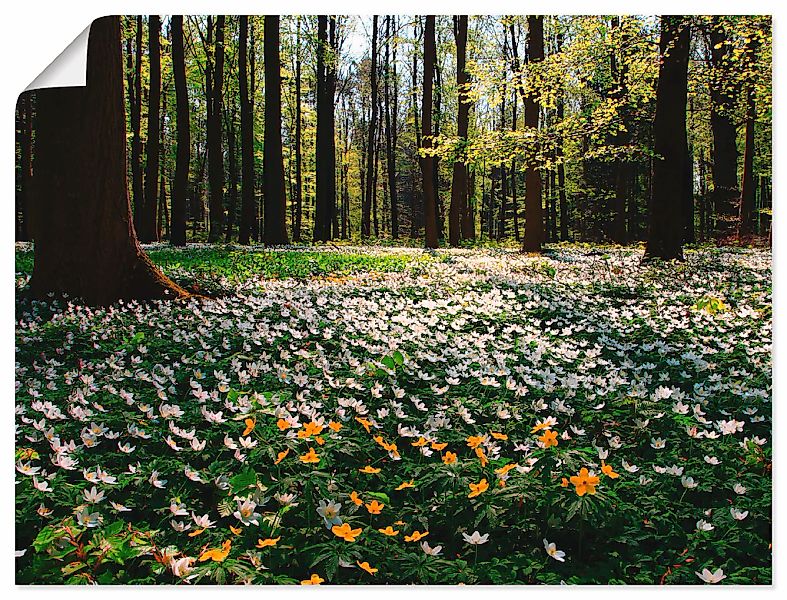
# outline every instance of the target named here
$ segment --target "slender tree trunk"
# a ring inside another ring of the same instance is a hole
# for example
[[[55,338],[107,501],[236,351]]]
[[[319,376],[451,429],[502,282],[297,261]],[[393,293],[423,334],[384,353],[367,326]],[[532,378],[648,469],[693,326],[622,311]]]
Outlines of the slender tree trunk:
[[[746,107],[745,130],[745,140],[739,221],[738,236],[751,236],[754,232],[754,222],[756,186],[753,165],[754,154],[756,109],[755,102],[755,87],[754,82],[748,81],[746,87]],[[754,65],[758,41],[753,37],[746,46],[746,59],[749,65]]]
[[[372,174],[374,167],[374,144],[377,115],[377,49],[378,17],[374,14],[372,24],[372,40],[370,74],[371,96],[371,115],[367,135],[366,170],[366,186],[363,201],[361,235],[363,240],[371,235],[371,211],[372,197],[374,193],[373,184],[374,179]]]
[[[233,228],[236,220],[237,204],[237,194],[238,170],[236,148],[236,109],[233,102],[232,111],[226,111],[225,115],[228,146],[227,152],[228,156],[229,182],[229,187],[227,196],[227,213],[225,233],[225,242],[230,243],[233,233]]]
[[[49,292],[62,293],[83,299],[91,304],[109,304],[118,299],[141,299],[185,297],[187,292],[170,281],[156,268],[140,247],[133,227],[126,175],[126,128],[123,93],[123,73],[119,16],[99,18],[92,23],[88,39],[87,86],[43,89],[36,92],[36,147],[33,184],[34,189],[32,209],[35,213],[35,260],[30,286],[33,297],[45,297]]]
[[[544,225],[542,199],[542,185],[541,174],[532,163],[527,165],[525,185],[525,227],[523,241],[523,252],[541,252],[544,239]],[[527,58],[530,63],[537,63],[543,61],[544,55],[543,16],[529,15],[528,20]],[[538,99],[533,93],[526,95],[524,100],[525,120],[525,127],[538,130],[540,106]]]
[[[317,121],[316,160],[316,182],[315,215],[313,237],[314,241],[327,241],[331,239],[332,220],[335,210],[336,190],[334,126],[333,67],[329,64],[336,62],[328,37],[328,17],[321,14],[318,18],[317,61]]]
[[[148,119],[147,150],[143,217],[140,222],[141,228],[139,235],[142,242],[158,241],[157,230],[158,181],[160,146],[159,138],[160,116],[161,79],[160,58],[160,19],[158,15],[149,15],[149,62],[150,84],[148,98]]]
[[[224,70],[224,40],[225,16],[220,15],[216,17],[215,28],[215,49],[214,53],[211,107],[207,128],[209,196],[209,229],[208,242],[218,242],[224,231],[224,164],[222,142],[222,118]]]
[[[173,15],[171,24],[172,36],[172,57],[176,96],[177,140],[176,165],[171,197],[171,243],[175,246],[186,246],[186,197],[188,185],[190,156],[190,113],[186,82],[183,34],[183,15]]]
[[[132,185],[134,208],[134,222],[136,230],[141,232],[143,227],[144,201],[143,176],[141,163],[142,159],[141,120],[142,87],[141,83],[142,75],[143,22],[142,15],[137,15],[136,22],[135,61],[133,88],[133,92],[128,95],[133,99],[130,112],[132,133],[132,154],[131,161]]]
[[[165,150],[167,148],[166,143],[165,117],[167,113],[167,85],[162,87],[161,102],[161,111],[159,129],[159,147],[161,153],[159,163],[159,172],[158,177],[160,181],[159,186],[159,192],[157,196],[156,233],[156,241],[164,239],[162,235],[162,225],[165,225],[167,239],[169,235],[168,224],[169,218],[167,211],[166,190],[164,181],[166,176],[167,163],[166,158],[167,154]]]
[[[560,221],[560,237],[561,241],[567,241],[569,238],[569,224],[568,205],[566,191],[566,187],[565,168],[563,158],[564,152],[563,145],[564,141],[561,135],[556,144],[557,168]],[[558,123],[562,123],[564,117],[565,89],[561,87],[558,93],[558,97],[556,109],[556,116]],[[562,52],[563,38],[563,32],[559,31],[556,37],[556,53]]]
[[[438,238],[436,216],[436,202],[434,182],[434,159],[428,152],[432,146],[432,86],[436,56],[435,33],[435,15],[426,16],[424,35],[424,77],[422,101],[422,147],[427,153],[420,158],[423,186],[425,234],[425,247],[430,248],[438,248]]]
[[[238,54],[241,131],[241,167],[242,189],[241,213],[238,242],[244,245],[249,244],[254,218],[255,197],[253,109],[252,102],[249,96],[248,73],[248,16],[239,16],[239,43]]]
[[[268,245],[288,244],[286,222],[286,201],[281,129],[281,67],[279,51],[280,46],[279,25],[279,16],[267,14],[264,18],[264,53],[266,102],[265,107],[264,158],[264,203],[263,242]]]
[[[457,87],[458,93],[457,134],[460,141],[466,141],[468,133],[470,104],[466,95],[469,79],[466,69],[466,56],[468,25],[468,15],[454,16],[454,30],[457,58]],[[450,211],[449,216],[449,245],[458,246],[463,232],[461,220],[464,213],[467,195],[467,169],[463,156],[454,162],[453,168]]]
[[[654,161],[653,190],[650,200],[648,240],[645,255],[646,259],[658,258],[666,260],[683,259],[682,244],[684,231],[681,207],[685,204],[685,193],[684,176],[687,157],[686,128],[687,79],[690,37],[690,26],[684,16],[661,16],[660,47],[661,59],[657,89],[654,128],[654,150],[658,158]]]
[[[396,145],[397,99],[398,93],[396,75],[396,54],[394,45],[393,52],[393,61],[391,61],[391,22],[392,18],[389,14],[386,18],[386,54],[385,58],[386,70],[384,90],[385,102],[385,120],[388,184],[390,195],[391,234],[393,239],[398,239],[399,235],[398,228],[398,205],[396,181],[396,170],[395,151]],[[391,81],[393,77],[393,95],[391,91]]]

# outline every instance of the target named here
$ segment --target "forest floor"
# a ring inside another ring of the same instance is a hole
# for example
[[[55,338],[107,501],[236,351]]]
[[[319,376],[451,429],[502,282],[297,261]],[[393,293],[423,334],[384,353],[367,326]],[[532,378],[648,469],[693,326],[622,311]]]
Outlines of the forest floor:
[[[30,246],[16,246],[16,538],[18,583],[209,583],[638,583],[771,583],[771,252],[761,250],[704,248],[687,251],[685,264],[641,264],[641,250],[573,245],[550,246],[542,257],[499,248],[430,251],[392,247],[320,247],[274,250],[198,246],[183,250],[149,246],[151,257],[175,280],[213,299],[120,304],[101,310],[62,300],[32,302],[23,293],[33,265]]]

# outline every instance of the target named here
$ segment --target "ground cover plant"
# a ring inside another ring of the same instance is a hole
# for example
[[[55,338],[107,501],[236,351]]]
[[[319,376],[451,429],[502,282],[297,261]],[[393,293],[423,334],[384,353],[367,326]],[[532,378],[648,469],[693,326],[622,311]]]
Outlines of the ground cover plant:
[[[313,583],[682,584],[771,583],[771,253],[759,250],[687,249],[685,264],[641,264],[641,250],[555,245],[539,258],[504,249],[426,251],[402,248],[317,247],[306,250],[151,249],[151,255],[166,273],[188,284],[213,282],[222,295],[183,301],[121,302],[106,308],[88,308],[75,299],[30,300],[25,293],[33,260],[29,247],[18,244],[16,320],[16,542],[18,583]]]

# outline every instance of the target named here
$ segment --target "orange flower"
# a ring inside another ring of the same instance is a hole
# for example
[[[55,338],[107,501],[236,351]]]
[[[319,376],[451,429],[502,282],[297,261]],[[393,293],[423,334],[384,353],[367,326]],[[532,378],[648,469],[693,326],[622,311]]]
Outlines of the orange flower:
[[[363,502],[356,491],[354,491],[350,494],[350,498],[353,503],[357,506],[359,506],[363,504]]]
[[[558,444],[557,438],[558,434],[556,431],[546,430],[542,436],[538,437],[538,440],[544,444],[544,448],[548,448],[552,446],[557,446]]]
[[[358,566],[365,571],[371,575],[374,575],[379,570],[376,568],[372,568],[369,564],[368,562],[361,562],[357,561]]]
[[[379,503],[376,499],[371,502],[366,504],[367,511],[371,514],[380,514],[385,504]]]
[[[517,463],[509,463],[495,470],[495,473],[499,475],[504,475],[510,471],[518,466]]]
[[[325,441],[322,436],[316,436],[314,439],[315,442],[320,446],[324,445]]]
[[[369,466],[371,465],[367,465],[364,467],[359,469],[360,472],[367,474],[376,474],[380,472],[381,470],[380,468],[376,468]]]
[[[568,487],[569,483],[568,479],[564,477],[562,477],[561,482],[561,487],[565,487],[564,488]]]
[[[590,474],[587,468],[583,467],[578,474],[578,475],[570,477],[570,482],[575,486],[575,490],[578,496],[582,496],[586,494],[595,494],[595,486],[599,484],[599,479],[597,476]]]
[[[286,449],[286,450],[282,451],[277,454],[277,458],[273,464],[277,465],[289,454],[290,450]]]
[[[342,424],[338,422],[330,421],[328,425],[329,428],[333,431],[338,433],[341,429],[342,428]]]
[[[483,450],[484,449],[480,447],[476,447],[478,448],[475,448],[475,453],[481,462],[481,467],[485,467],[488,462],[488,460]]]
[[[325,580],[316,574],[312,574],[309,579],[301,581],[301,585],[319,585],[325,581]]]
[[[232,526],[229,526],[230,529],[233,534],[238,535],[242,532],[242,528],[236,528]]]
[[[259,539],[256,545],[257,548],[263,548],[267,547],[276,546],[277,542],[282,538],[280,536],[275,538]]]
[[[319,463],[320,459],[318,455],[317,455],[312,447],[306,454],[299,457],[299,460],[304,463]]]
[[[364,427],[367,433],[369,433],[371,424],[368,420],[356,416],[355,419],[358,422]]]
[[[348,542],[355,542],[358,535],[362,532],[362,528],[352,529],[350,524],[345,522],[341,525],[334,525],[331,530],[336,536],[341,538]]]
[[[281,418],[277,420],[277,425],[280,430],[283,431],[290,428],[291,427],[290,423],[286,420],[282,418]]]
[[[415,447],[422,447],[427,445],[428,443],[428,439],[427,441],[424,437],[420,437],[416,442],[411,442],[411,445]]]
[[[386,528],[382,528],[378,529],[378,531],[388,536],[394,536],[398,535],[399,531],[400,530],[394,530],[392,526],[388,525]]]
[[[246,427],[242,434],[244,436],[246,436],[254,430],[256,423],[253,419],[247,417],[244,421]]]
[[[405,522],[400,520],[395,522],[394,521],[394,525],[404,526],[405,524]]]
[[[404,489],[407,488],[411,488],[415,487],[414,483],[412,480],[408,482],[402,482],[396,489],[395,487],[395,491],[399,491]]]
[[[477,496],[484,492],[488,490],[488,481],[484,478],[478,484],[468,483],[471,490],[470,495],[469,493],[468,498],[472,498]]]
[[[211,549],[206,551],[198,558],[201,563],[210,559],[216,562],[223,562],[228,555],[231,548],[231,540],[227,539],[222,545],[221,549],[217,548]]]
[[[432,449],[436,451],[440,451],[444,450],[447,446],[449,444],[445,443],[432,442],[431,447]]]
[[[195,537],[199,535],[206,530],[203,528],[199,529],[197,529],[188,534],[189,537]]]
[[[480,445],[484,440],[484,436],[469,436],[466,441],[469,448],[474,449]]]
[[[506,434],[494,432],[490,432],[491,436],[496,439],[499,440],[504,441],[508,439],[508,437]]]
[[[619,478],[619,473],[614,472],[612,465],[607,465],[602,459],[602,473],[612,479]]]
[[[417,542],[428,535],[428,530],[422,533],[416,530],[410,535],[405,535],[405,542]]]
[[[298,433],[298,438],[303,439],[318,435],[322,432],[323,426],[320,425],[313,421],[304,426]]]
[[[451,464],[457,461],[457,456],[454,452],[447,451],[443,457],[442,456],[442,461],[446,464]]]

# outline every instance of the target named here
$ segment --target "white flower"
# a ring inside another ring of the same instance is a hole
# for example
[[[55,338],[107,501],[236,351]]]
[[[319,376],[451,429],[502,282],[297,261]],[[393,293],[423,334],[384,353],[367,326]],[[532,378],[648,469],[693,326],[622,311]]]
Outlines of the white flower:
[[[554,559],[561,562],[565,562],[565,551],[557,550],[555,542],[550,543],[545,537],[543,540],[544,547],[547,554]]]
[[[194,563],[195,559],[191,557],[183,557],[178,559],[172,558],[170,560],[170,567],[173,573],[177,577],[183,577],[189,574],[192,569],[192,564]]]
[[[246,526],[253,524],[259,526],[258,518],[262,515],[254,510],[258,504],[250,499],[243,499],[237,498],[238,509],[233,514],[233,516],[242,522]]]
[[[433,548],[429,546],[428,542],[425,541],[421,542],[421,547],[425,554],[433,556],[439,555],[442,551],[442,546],[440,545],[436,546]]]
[[[467,535],[466,533],[462,533],[463,536],[466,542],[473,545],[478,545],[483,544],[487,542],[489,538],[489,534],[485,534],[481,535],[477,530],[471,535]]]
[[[692,477],[684,476],[680,479],[682,484],[686,489],[693,489],[697,487],[698,485],[693,479]]]
[[[737,483],[733,486],[733,490],[736,494],[741,495],[742,495],[746,494],[747,490],[747,488],[741,484]]]
[[[321,500],[317,508],[317,512],[324,520],[326,528],[330,530],[333,525],[342,525],[342,521],[338,514],[341,509],[341,503],[336,503],[330,500],[326,502],[326,500]]]
[[[713,584],[717,583],[726,578],[721,568],[717,569],[714,573],[708,570],[710,569],[704,568],[702,573],[696,572],[695,573],[700,579],[707,583]]]
[[[702,520],[697,521],[696,526],[697,530],[700,531],[710,531],[714,529],[714,526],[710,523],[704,520],[705,519],[700,519]]]
[[[743,520],[748,516],[749,512],[750,511],[742,511],[734,507],[731,507],[730,510],[731,514],[735,520]]]

